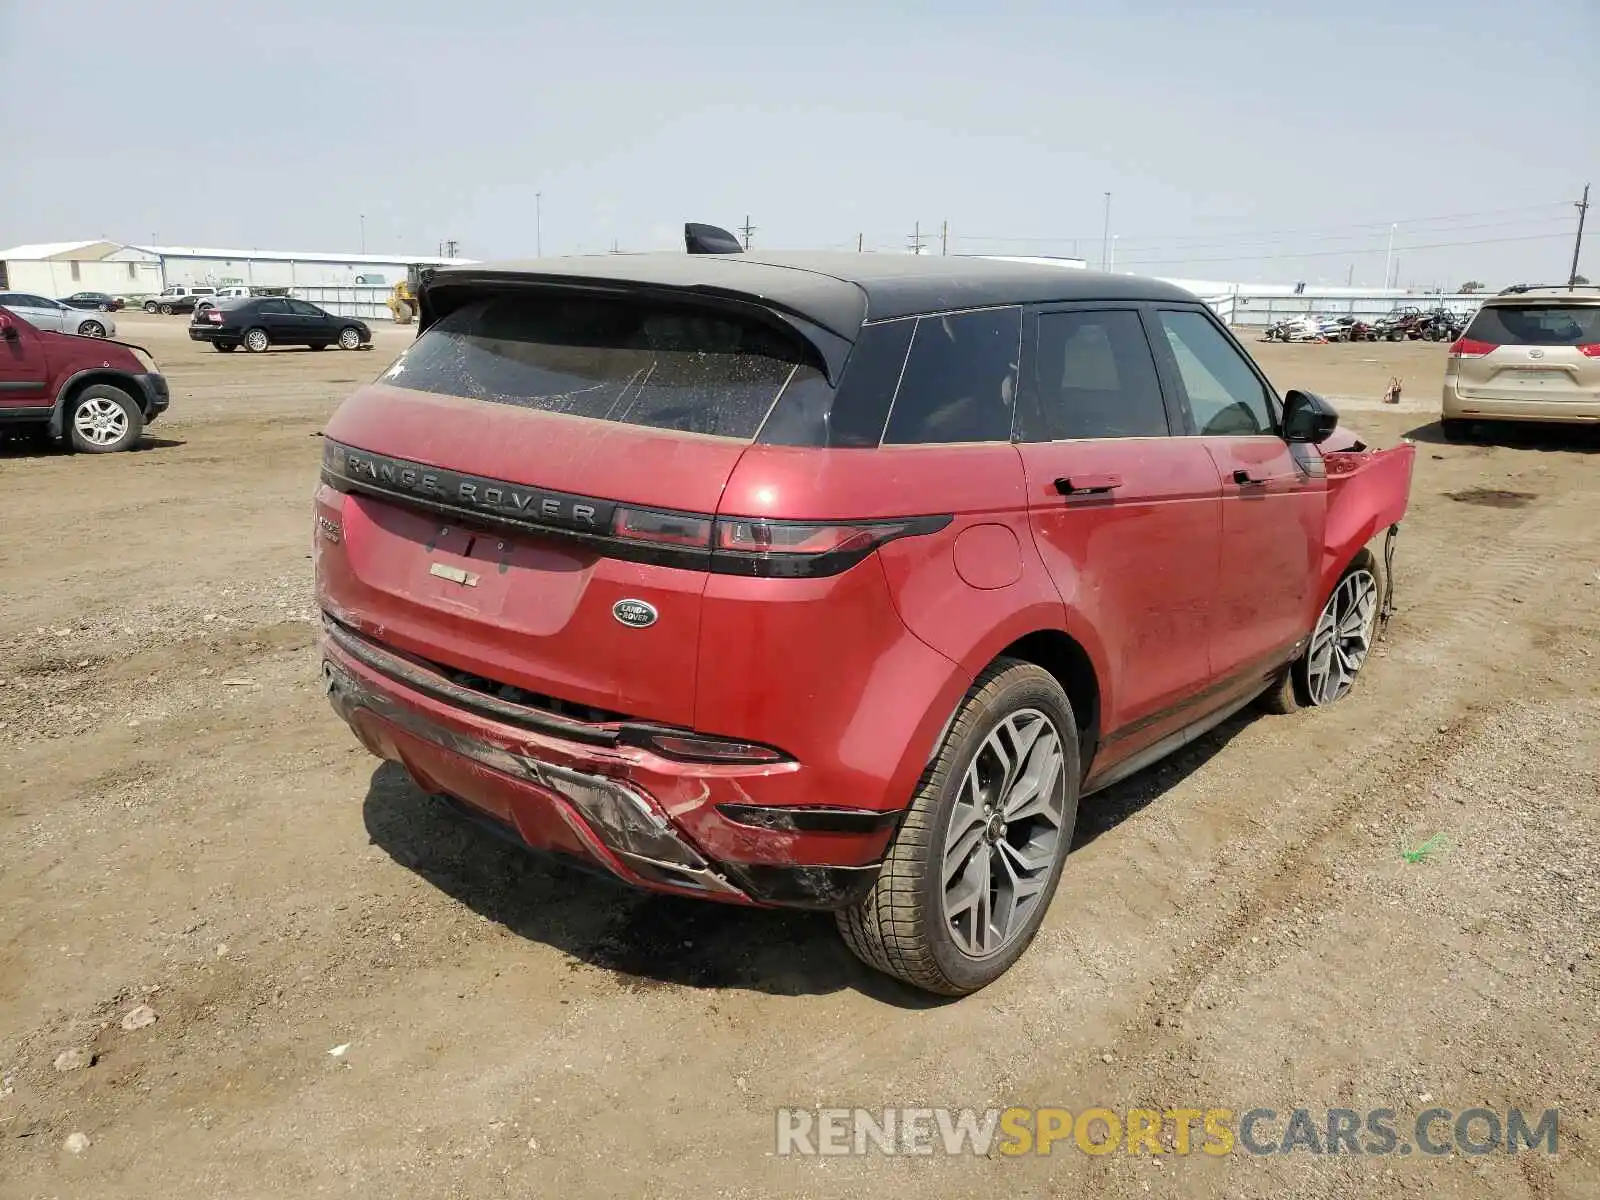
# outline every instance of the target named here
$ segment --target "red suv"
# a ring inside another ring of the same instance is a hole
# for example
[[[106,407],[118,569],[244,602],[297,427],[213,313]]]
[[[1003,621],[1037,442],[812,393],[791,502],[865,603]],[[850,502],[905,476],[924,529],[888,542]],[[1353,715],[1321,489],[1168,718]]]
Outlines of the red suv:
[[[1309,392],[1279,396],[1228,332],[1194,296],[1156,281],[977,259],[844,255],[658,254],[438,271],[420,290],[420,337],[380,380],[347,399],[329,424],[314,529],[326,685],[334,705],[373,754],[402,763],[421,786],[534,847],[588,859],[639,887],[738,903],[832,909],[851,948],[868,963],[935,993],[964,994],[991,982],[1022,954],[1043,918],[1069,849],[1080,798],[1164,756],[1263,694],[1279,709],[1337,701],[1350,687],[1387,612],[1393,536],[1407,505],[1413,449],[1372,452],[1337,432],[1334,411]]]
[[[146,349],[108,339],[41,330],[5,308],[0,308],[0,430],[40,431],[53,438],[65,438],[75,451],[103,454],[132,448],[141,438],[145,427],[169,407],[169,387]]]

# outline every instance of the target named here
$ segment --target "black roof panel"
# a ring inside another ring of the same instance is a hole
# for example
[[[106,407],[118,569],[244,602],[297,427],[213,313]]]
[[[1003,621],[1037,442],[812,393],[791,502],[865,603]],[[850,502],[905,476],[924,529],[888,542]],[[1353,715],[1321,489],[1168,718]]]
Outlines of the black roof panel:
[[[1172,285],[1137,276],[1103,274],[1075,268],[962,256],[809,252],[708,255],[657,253],[581,256],[443,268],[433,272],[428,288],[491,277],[539,277],[552,281],[631,283],[754,298],[786,310],[853,340],[861,322],[1004,304],[1086,300],[1194,301],[1194,295]]]

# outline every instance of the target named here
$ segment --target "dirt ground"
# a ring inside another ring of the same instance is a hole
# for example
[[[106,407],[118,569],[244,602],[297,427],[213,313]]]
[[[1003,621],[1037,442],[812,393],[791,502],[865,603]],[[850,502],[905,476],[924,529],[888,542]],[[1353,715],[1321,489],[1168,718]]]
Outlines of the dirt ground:
[[[1562,435],[1446,446],[1433,422],[1444,348],[1425,344],[1251,346],[1278,384],[1324,391],[1373,442],[1418,442],[1413,509],[1401,536],[1395,623],[1355,694],[1332,710],[1281,719],[1245,713],[1181,754],[1086,804],[1076,848],[1044,930],[1017,969],[977,997],[935,1004],[857,966],[824,918],[656,900],[531,860],[460,824],[363,751],[322,699],[313,644],[309,509],[324,418],[353,386],[376,375],[409,335],[381,328],[375,353],[216,354],[185,341],[182,318],[120,317],[123,335],[153,349],[174,386],[173,408],[140,452],[95,458],[8,444],[0,463],[0,1197],[67,1197],[924,1196],[1600,1196],[1600,478],[1600,438]],[[994,1105],[1396,1108],[1405,1120],[1429,1105],[1561,1110],[1560,1155],[1093,1157],[1059,1147],[1049,1158],[787,1158],[773,1154],[777,1106]],[[1399,409],[1376,402],[1392,375],[1405,379]],[[126,1030],[121,1018],[142,1003],[158,1020]],[[76,1048],[93,1064],[60,1072],[56,1057]],[[1422,862],[1400,854],[1442,833]]]

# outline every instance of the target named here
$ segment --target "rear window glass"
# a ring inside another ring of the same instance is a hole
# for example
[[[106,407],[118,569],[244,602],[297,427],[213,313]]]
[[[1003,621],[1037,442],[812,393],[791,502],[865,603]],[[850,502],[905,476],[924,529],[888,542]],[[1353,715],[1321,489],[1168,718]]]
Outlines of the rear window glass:
[[[1600,306],[1528,305],[1524,306],[1486,305],[1475,316],[1465,333],[1466,338],[1498,345],[1569,346],[1600,342]]]
[[[1014,307],[919,318],[883,440],[885,444],[1009,441],[1011,434],[1020,344],[1021,310]]]
[[[747,439],[755,435],[780,392],[806,358],[806,349],[767,325],[708,310],[604,298],[578,297],[497,296],[468,303],[430,326],[382,378],[398,386],[557,413],[662,429]]]

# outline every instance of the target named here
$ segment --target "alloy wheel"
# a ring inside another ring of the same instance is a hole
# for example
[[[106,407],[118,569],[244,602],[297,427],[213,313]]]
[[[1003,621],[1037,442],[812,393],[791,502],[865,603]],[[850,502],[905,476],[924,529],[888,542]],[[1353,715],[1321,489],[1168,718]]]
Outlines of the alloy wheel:
[[[971,958],[985,958],[1004,950],[1028,927],[1063,844],[1067,785],[1060,734],[1052,720],[1038,709],[1025,708],[1008,715],[985,739],[969,765],[949,819],[942,863],[942,911],[957,949]]]
[[[354,350],[359,347],[361,341],[359,332],[352,328],[348,328],[339,333],[339,343],[344,350]]]
[[[1306,662],[1307,693],[1311,703],[1318,706],[1334,703],[1348,693],[1371,648],[1378,610],[1378,587],[1374,575],[1366,569],[1357,569],[1345,575],[1325,606],[1314,629]]]
[[[79,328],[79,333],[84,336],[99,338],[106,336],[106,332],[103,326],[99,322],[91,321],[87,321]]]
[[[253,352],[262,352],[268,348],[268,339],[266,334],[259,330],[252,330],[245,339],[247,348]]]
[[[101,397],[94,397],[81,404],[74,415],[74,427],[85,441],[98,446],[110,446],[125,437],[129,428],[129,417],[122,406],[111,400]]]

